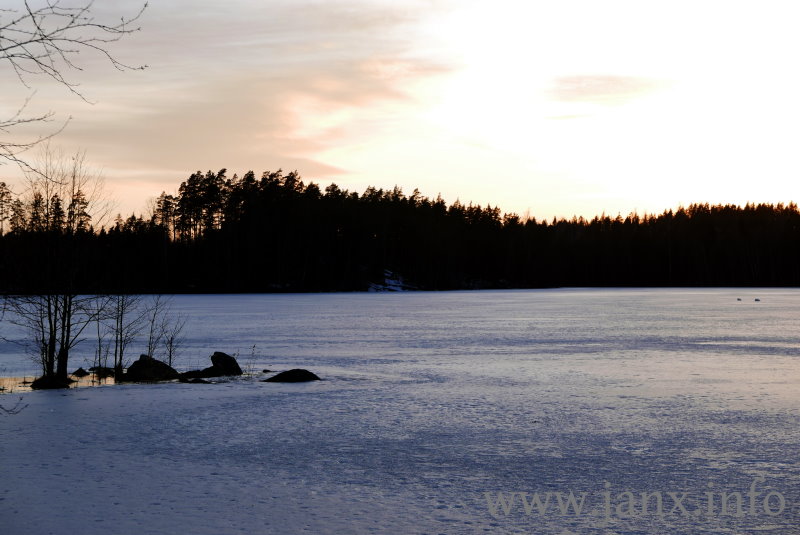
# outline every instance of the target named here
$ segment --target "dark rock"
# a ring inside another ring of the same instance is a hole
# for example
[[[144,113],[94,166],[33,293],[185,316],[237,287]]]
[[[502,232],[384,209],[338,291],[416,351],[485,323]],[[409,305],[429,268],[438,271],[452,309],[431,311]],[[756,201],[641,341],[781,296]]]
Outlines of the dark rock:
[[[172,380],[179,378],[178,372],[168,365],[147,355],[141,355],[139,359],[131,365],[118,381],[125,382],[148,382]]]
[[[263,373],[271,373],[271,370],[267,369],[263,369],[262,372]]]
[[[32,389],[56,389],[69,388],[71,383],[76,381],[66,378],[61,378],[54,376],[43,376],[36,379],[30,383]]]
[[[181,383],[198,384],[213,384],[209,381],[207,381],[201,378],[194,378],[190,379],[186,378],[182,375],[179,379]]]
[[[316,374],[304,369],[294,369],[282,372],[274,376],[264,380],[261,382],[301,382],[321,380]]]
[[[206,368],[202,370],[193,370],[185,372],[179,374],[179,377],[182,381],[185,380],[201,378],[206,378],[221,377],[222,375],[218,369],[212,366],[213,367]]]
[[[242,375],[243,373],[238,363],[234,357],[221,352],[216,352],[211,356],[212,366],[221,370],[223,375]]]
[[[74,371],[71,375],[81,378],[90,375],[90,373],[82,368],[83,367],[79,367],[78,369]]]
[[[187,380],[195,378],[199,378],[203,376],[205,370],[192,370],[188,371],[179,373],[179,379],[182,383]]]
[[[102,378],[111,377],[115,376],[115,372],[114,368],[98,366],[94,366],[90,368],[89,367],[89,371],[94,373],[98,378]]]
[[[209,378],[238,375],[242,375],[243,373],[235,358],[222,352],[216,352],[211,356],[212,366],[201,370],[194,370],[185,372],[179,375],[181,379]]]

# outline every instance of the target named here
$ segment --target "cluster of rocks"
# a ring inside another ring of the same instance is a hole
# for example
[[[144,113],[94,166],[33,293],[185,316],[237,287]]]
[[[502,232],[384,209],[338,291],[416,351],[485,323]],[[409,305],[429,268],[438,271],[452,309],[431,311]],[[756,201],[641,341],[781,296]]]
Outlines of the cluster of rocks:
[[[125,373],[116,378],[117,382],[151,382],[177,380],[182,382],[201,383],[209,383],[205,379],[220,377],[239,376],[244,373],[235,358],[223,352],[216,352],[210,357],[212,365],[202,370],[194,370],[180,373],[167,364],[147,355],[141,355],[139,359],[128,367]],[[292,369],[278,374],[263,381],[266,382],[300,382],[320,380],[318,376],[311,372],[303,369]]]
[[[80,378],[85,377],[93,373],[100,378],[114,376],[117,383],[130,382],[154,382],[178,380],[182,382],[193,383],[210,383],[205,379],[220,377],[240,376],[244,373],[235,358],[222,352],[216,352],[210,357],[212,366],[199,370],[194,370],[180,373],[167,364],[148,355],[141,355],[138,360],[131,364],[124,373],[115,373],[114,368],[92,367],[87,371],[80,367],[71,375]],[[292,383],[321,380],[316,374],[304,369],[293,369],[275,374],[261,382],[280,382]],[[31,389],[50,389],[69,388],[70,384],[77,381],[69,377],[61,378],[53,376],[43,376],[31,382]],[[265,374],[271,370],[263,370]]]
[[[191,380],[217,377],[242,375],[242,371],[235,358],[222,352],[215,352],[211,357],[212,366],[200,370],[196,370],[180,373],[167,364],[148,355],[141,355],[138,360],[131,364],[123,375],[116,378],[118,382],[148,382],[178,380],[187,382]]]

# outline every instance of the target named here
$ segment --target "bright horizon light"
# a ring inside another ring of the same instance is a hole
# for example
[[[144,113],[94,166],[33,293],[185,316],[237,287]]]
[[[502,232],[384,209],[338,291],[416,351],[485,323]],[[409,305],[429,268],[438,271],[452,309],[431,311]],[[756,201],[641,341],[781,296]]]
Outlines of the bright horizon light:
[[[296,168],[305,180],[361,192],[367,187],[418,189],[427,196],[491,206],[539,218],[654,213],[693,203],[791,202],[797,199],[800,76],[794,68],[794,51],[800,48],[792,2],[611,2],[411,1],[400,4],[383,0],[230,2],[223,9],[211,2],[183,0],[149,7],[141,21],[143,31],[114,50],[127,62],[149,64],[145,72],[118,73],[92,58],[84,71],[76,74],[93,107],[35,79],[34,106],[74,118],[54,142],[67,150],[86,149],[88,160],[103,169],[124,214],[143,211],[147,199],[176,189],[193,171],[226,168],[230,174]],[[111,2],[99,14],[126,12],[128,3]],[[12,179],[16,171],[5,165],[0,171]]]

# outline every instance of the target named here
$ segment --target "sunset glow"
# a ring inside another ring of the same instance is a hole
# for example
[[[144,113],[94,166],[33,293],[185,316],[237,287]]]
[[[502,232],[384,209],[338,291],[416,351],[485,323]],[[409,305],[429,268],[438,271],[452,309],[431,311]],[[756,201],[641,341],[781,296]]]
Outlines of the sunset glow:
[[[172,190],[193,171],[226,168],[241,175],[248,170],[297,169],[306,180],[362,192],[367,186],[419,189],[426,196],[501,206],[501,210],[543,218],[655,212],[691,203],[789,202],[797,199],[800,76],[794,66],[800,38],[793,27],[795,6],[792,2],[562,2],[410,1],[357,0],[342,2],[236,0],[224,3],[185,0],[151,3],[141,21],[142,31],[114,51],[124,62],[148,65],[143,72],[116,72],[96,58],[84,57],[92,67],[72,75],[93,105],[35,77],[25,90],[11,72],[4,71],[5,115],[35,89],[30,111],[55,111],[57,120],[73,119],[55,141],[66,150],[86,149],[88,159],[103,170],[123,212],[144,211],[147,198]],[[98,12],[118,13],[128,3],[108,1]],[[6,165],[0,171],[10,180],[20,173]]]

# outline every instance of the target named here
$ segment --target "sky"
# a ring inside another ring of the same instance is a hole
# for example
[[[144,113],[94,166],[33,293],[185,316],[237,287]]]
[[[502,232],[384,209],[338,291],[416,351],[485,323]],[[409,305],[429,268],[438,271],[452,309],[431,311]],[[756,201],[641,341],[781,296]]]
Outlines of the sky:
[[[298,171],[305,180],[361,192],[369,186],[418,190],[427,197],[500,207],[502,211],[539,218],[654,213],[693,203],[797,202],[800,185],[800,73],[795,55],[800,48],[796,3],[787,1],[693,1],[327,0],[152,0],[139,21],[141,31],[109,47],[118,60],[147,69],[118,72],[99,56],[81,52],[68,75],[88,102],[41,77],[26,77],[26,88],[6,66],[0,65],[0,113],[7,117],[29,96],[29,113],[54,111],[51,130],[70,120],[51,143],[68,154],[80,150],[106,178],[107,188],[122,214],[145,212],[148,201],[163,191],[171,194],[192,172],[228,168],[228,174],[281,169]],[[97,1],[93,11],[98,20],[111,21],[137,12],[133,1]],[[20,173],[11,165],[0,166],[0,180],[13,181]],[[0,8],[18,8],[21,0],[0,0]]]

